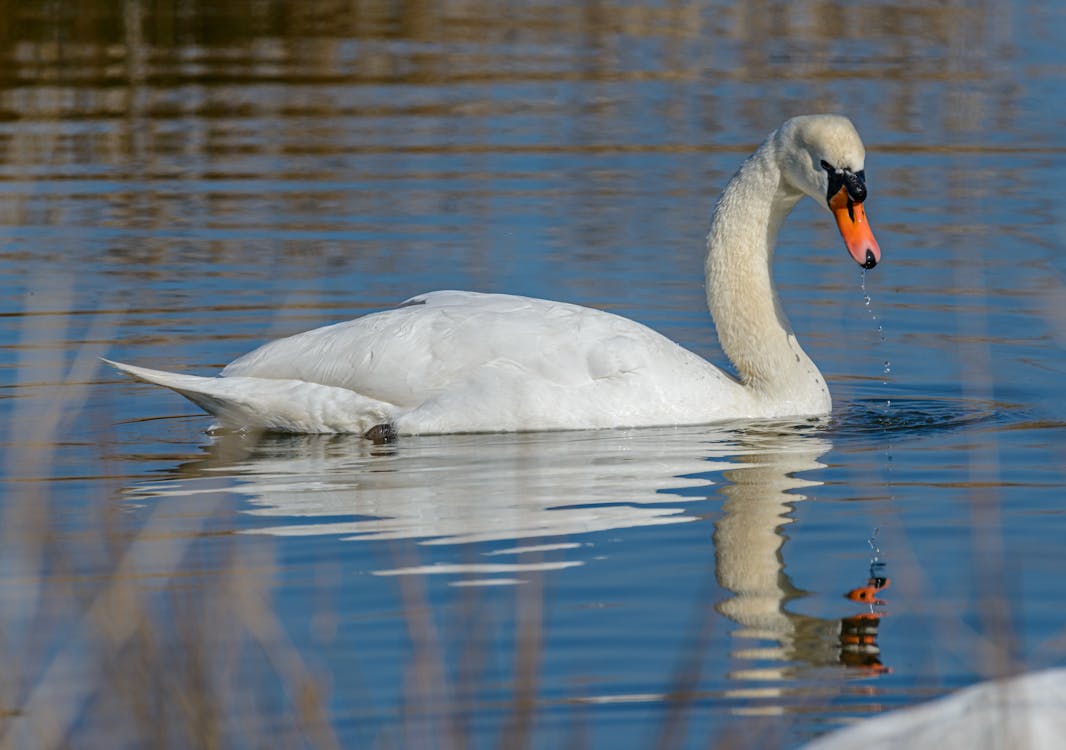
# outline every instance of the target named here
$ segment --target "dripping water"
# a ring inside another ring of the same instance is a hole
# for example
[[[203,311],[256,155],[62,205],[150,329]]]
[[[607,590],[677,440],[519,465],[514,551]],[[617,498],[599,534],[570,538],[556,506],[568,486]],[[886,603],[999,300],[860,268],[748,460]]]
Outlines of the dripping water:
[[[886,479],[890,486],[892,482],[891,476],[893,459],[890,435],[888,433],[888,427],[891,422],[891,399],[886,395],[882,416],[886,441],[885,445]],[[878,317],[873,307],[871,297],[865,285],[865,268],[860,273],[860,286],[863,296],[865,306],[872,320],[876,323],[882,349],[887,348],[887,340],[883,324]],[[888,381],[891,370],[891,362],[887,357],[883,360],[882,369],[882,384],[887,392]],[[890,493],[890,498],[895,496]]]
[[[865,280],[866,272],[863,268],[860,272],[860,286],[863,296],[864,304],[873,322],[876,324],[880,342],[883,347],[887,345],[887,341],[884,326],[875,311],[872,304],[872,299],[865,285]],[[891,364],[890,360],[886,358],[882,364],[882,385],[887,386],[889,377],[891,373]],[[891,399],[886,397],[885,404],[885,412],[886,418],[891,406]]]

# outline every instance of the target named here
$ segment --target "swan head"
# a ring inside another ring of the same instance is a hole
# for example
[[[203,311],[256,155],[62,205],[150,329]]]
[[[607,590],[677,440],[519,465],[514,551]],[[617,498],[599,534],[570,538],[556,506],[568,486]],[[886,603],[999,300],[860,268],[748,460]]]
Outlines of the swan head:
[[[865,149],[855,128],[846,117],[835,115],[811,115],[792,118],[782,125],[773,136],[784,180],[792,187],[827,205],[833,215],[851,257],[864,268],[871,269],[880,261],[881,252],[866,219],[863,203],[867,196],[864,167]]]

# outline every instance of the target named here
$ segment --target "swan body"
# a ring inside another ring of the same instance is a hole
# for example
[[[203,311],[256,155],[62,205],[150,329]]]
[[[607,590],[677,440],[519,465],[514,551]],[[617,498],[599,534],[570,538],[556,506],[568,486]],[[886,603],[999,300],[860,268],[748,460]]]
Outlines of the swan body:
[[[216,378],[184,375],[110,362],[118,369],[138,379],[170,388],[216,416],[219,426],[289,432],[351,432],[365,434],[384,426],[390,434],[583,429],[694,424],[734,419],[828,414],[832,402],[823,376],[798,343],[778,302],[770,271],[774,241],[783,220],[804,194],[826,201],[855,260],[870,269],[881,254],[865,220],[864,148],[851,122],[836,115],[795,117],[773,132],[732,178],[714,210],[706,264],[707,298],[723,349],[737,370],[738,380],[644,325],[613,314],[576,305],[509,295],[440,290],[412,298],[396,308],[270,342],[231,363]]]

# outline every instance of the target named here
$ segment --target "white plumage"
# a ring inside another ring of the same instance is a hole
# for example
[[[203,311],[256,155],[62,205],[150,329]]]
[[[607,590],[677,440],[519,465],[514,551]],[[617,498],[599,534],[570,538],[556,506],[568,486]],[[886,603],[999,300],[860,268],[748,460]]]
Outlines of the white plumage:
[[[770,277],[771,243],[782,220],[804,193],[822,198],[830,184],[822,160],[854,173],[863,169],[862,143],[846,118],[815,115],[788,121],[739,169],[717,205],[708,244],[708,299],[724,349],[739,371],[741,382],[642,324],[606,312],[564,303],[507,295],[442,290],[412,298],[400,307],[273,341],[238,359],[213,378],[181,375],[116,363],[111,364],[138,379],[171,388],[214,415],[221,426],[296,432],[365,432],[381,424],[399,434],[574,429],[707,423],[724,419],[826,414],[831,404],[823,378],[799,346],[779,308]]]

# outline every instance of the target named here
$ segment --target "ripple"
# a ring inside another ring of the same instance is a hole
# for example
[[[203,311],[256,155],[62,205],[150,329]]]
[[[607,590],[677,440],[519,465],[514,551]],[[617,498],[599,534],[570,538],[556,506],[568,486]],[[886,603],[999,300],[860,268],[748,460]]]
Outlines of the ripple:
[[[863,398],[850,401],[834,414],[830,422],[829,433],[835,437],[858,437],[878,435],[917,435],[930,434],[988,423],[1000,423],[1008,421],[1014,409],[1011,405],[979,400],[957,399],[895,398],[890,400]]]

